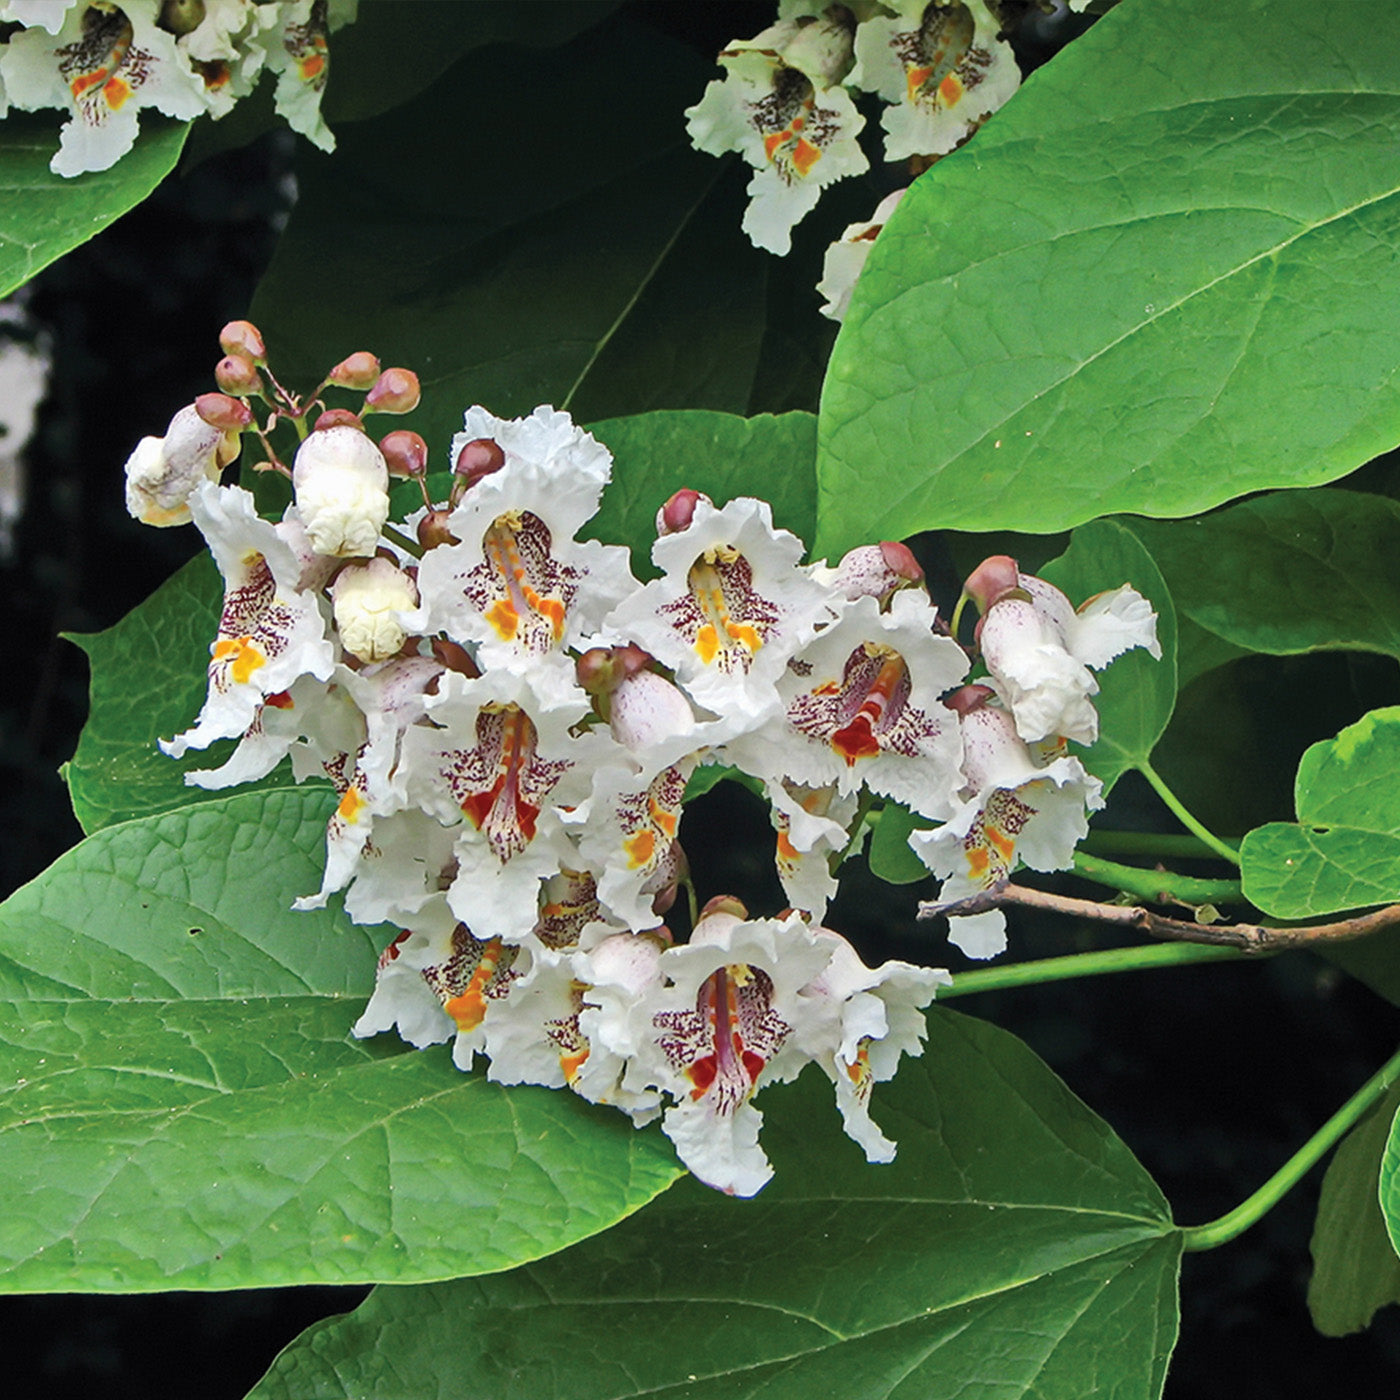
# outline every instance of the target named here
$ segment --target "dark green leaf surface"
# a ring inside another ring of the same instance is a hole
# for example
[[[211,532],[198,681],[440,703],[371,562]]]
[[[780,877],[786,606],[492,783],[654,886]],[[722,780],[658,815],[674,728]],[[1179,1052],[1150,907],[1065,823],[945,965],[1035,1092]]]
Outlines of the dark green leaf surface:
[[[51,173],[47,165],[57,150],[61,115],[55,111],[31,114],[11,113],[0,126],[0,297],[6,296],[54,260],[89,239],[148,196],[177,163],[189,127],[144,112],[141,133],[133,149],[111,169],[68,179]]]
[[[917,816],[902,804],[887,801],[874,822],[867,855],[870,870],[879,878],[893,884],[910,884],[929,877],[930,871],[908,845],[908,838],[914,830],[927,830],[931,824],[926,818]]]
[[[1400,929],[1385,929],[1364,938],[1337,944],[1326,949],[1322,955],[1396,1006],[1400,1006]]]
[[[1159,1192],[1122,1143],[1017,1040],[987,1024],[935,1009],[926,1055],[876,1091],[876,1115],[901,1146],[896,1164],[872,1167],[838,1133],[827,1082],[811,1069],[797,1085],[764,1094],[764,1141],[777,1167],[776,1181],[752,1202],[727,1199],[687,1181],[618,1228],[554,1259],[492,1278],[416,1289],[379,1288],[354,1315],[317,1325],[287,1349],[253,1395],[258,1400],[420,1400],[432,1396],[471,1396],[473,1400],[619,1400],[647,1395],[776,1400],[996,1397],[1077,1400],[1093,1394],[1145,1400],[1158,1396],[1177,1328],[1175,1284],[1180,1245]]]
[[[1400,441],[1400,327],[1391,311],[1400,296],[1400,178],[1393,155],[1400,138],[1400,47],[1373,0],[1125,0],[1041,70],[975,140],[919,178],[875,244],[832,357],[821,410],[821,551],[925,528],[1055,530],[1112,512],[1184,516],[1257,489],[1331,481]],[[882,491],[858,491],[872,461],[883,462]]]
[[[1400,707],[1372,711],[1334,738],[1310,746],[1300,762],[1294,787],[1298,823],[1270,823],[1248,833],[1241,847],[1243,893],[1264,912],[1285,919],[1303,919],[1400,899],[1400,762]]]
[[[1087,768],[1102,780],[1106,793],[1123,773],[1148,759],[1171,718],[1176,699],[1176,617],[1173,598],[1152,558],[1133,534],[1118,522],[1104,520],[1082,526],[1074,532],[1068,551],[1042,569],[1041,576],[1062,590],[1077,608],[1100,592],[1130,584],[1151,603],[1157,615],[1157,633],[1163,656],[1158,661],[1140,647],[1119,656],[1097,675],[1100,691],[1094,702],[1100,716],[1099,740],[1081,756]]]
[[[1400,656],[1400,503],[1374,495],[1331,488],[1261,496],[1192,521],[1162,522],[1135,519],[1124,522],[1145,543],[1167,579],[1179,609],[1197,625],[1237,648],[1277,655],[1323,649],[1369,650]]]
[[[306,790],[242,795],[112,827],[82,843],[0,907],[0,1175],[13,1208],[0,1213],[0,1291],[123,1291],[245,1287],[302,1282],[419,1281],[506,1268],[561,1248],[639,1208],[680,1174],[668,1142],[558,1092],[504,1089],[453,1069],[446,1047],[410,1053],[391,1036],[361,1044],[347,1034],[372,987],[375,955],[387,934],[350,926],[338,912],[291,913],[291,898],[319,885],[328,794]]]
[[[1391,1123],[1380,1168],[1379,1199],[1388,1235],[1393,1248],[1400,1254],[1400,1111],[1397,1111]]]
[[[604,494],[600,511],[585,529],[592,538],[631,546],[634,572],[649,576],[650,549],[656,538],[655,515],[671,494],[685,486],[708,494],[719,506],[735,496],[759,496],[771,504],[775,523],[810,544],[815,527],[815,417],[797,412],[746,419],[732,414],[702,411],[661,411],[591,424],[589,429],[614,455],[613,479]]]
[[[1365,1329],[1380,1306],[1400,1302],[1400,1258],[1388,1237],[1378,1195],[1379,1167],[1400,1102],[1400,1087],[1398,1083],[1342,1141],[1324,1177],[1311,1246],[1314,1268],[1308,1291],[1308,1304],[1315,1327],[1326,1336],[1340,1336]]]
[[[656,408],[748,409],[766,321],[764,261],[738,229],[743,205],[741,172],[689,148],[681,110],[702,92],[711,67],[696,53],[616,19],[555,50],[500,47],[466,56],[420,97],[375,121],[345,127],[335,161],[306,156],[296,210],[255,300],[252,317],[264,330],[279,379],[312,384],[345,354],[363,347],[420,373],[424,405],[402,423],[423,433],[440,463],[465,406],[479,402],[508,417],[549,401],[583,421]],[[423,132],[462,132],[459,144],[423,139]]]
[[[111,824],[213,798],[220,794],[184,784],[185,771],[219,766],[231,751],[232,743],[221,743],[204,752],[191,752],[178,761],[160,752],[156,742],[192,726],[205,697],[209,647],[216,634],[223,588],[211,556],[201,553],[112,628],[102,633],[70,637],[88,656],[91,669],[90,713],[65,774],[75,814],[87,834]],[[256,785],[260,788],[287,786],[292,779],[285,767]]]

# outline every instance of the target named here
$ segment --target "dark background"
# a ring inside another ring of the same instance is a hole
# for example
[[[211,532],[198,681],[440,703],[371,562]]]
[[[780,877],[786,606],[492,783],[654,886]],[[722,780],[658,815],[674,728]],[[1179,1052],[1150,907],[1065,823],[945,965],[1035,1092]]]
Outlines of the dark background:
[[[293,137],[278,134],[184,171],[137,210],[42,274],[25,294],[32,320],[53,348],[52,389],[29,452],[30,500],[11,559],[0,565],[8,661],[0,675],[0,893],[14,889],[81,837],[56,769],[71,754],[86,711],[86,662],[58,633],[109,627],[200,546],[193,528],[157,532],[130,521],[122,505],[121,466],[140,435],[162,432],[173,411],[210,387],[220,325],[244,314],[292,200]],[[1160,1182],[1183,1224],[1210,1220],[1234,1206],[1286,1158],[1392,1051],[1400,1032],[1398,1012],[1323,962],[1298,954],[1266,963],[1204,966],[968,997],[958,1007],[1016,1030],[1116,1129]],[[199,1393],[204,1400],[240,1400],[285,1343],[313,1320],[354,1307],[364,1289],[297,1288],[250,1293],[0,1298],[0,1332],[8,1341],[4,1393],[47,1400],[148,1400]],[[1168,1400],[1262,1397],[1393,1397],[1400,1382],[1400,1310],[1387,1307],[1367,1334],[1337,1341],[1318,1337],[1307,1315],[1308,1243],[1320,1175],[1318,1171],[1238,1242],[1184,1263],[1182,1335],[1165,1390]],[[1395,683],[1357,662],[1359,682],[1338,687],[1338,657],[1299,662],[1251,660],[1249,691],[1297,697],[1298,715],[1271,711],[1271,744],[1257,744],[1256,771],[1231,775],[1275,802],[1305,744],[1330,732],[1310,702],[1326,691],[1343,712]],[[729,888],[776,909],[765,865],[772,834],[755,800],[721,789],[687,819],[688,840],[703,828],[724,833],[723,847],[690,849],[706,894]],[[854,880],[831,920],[874,954],[964,965],[910,918],[916,890]],[[687,19],[645,8],[705,51],[762,25],[753,6],[709,6]],[[1012,920],[1018,956],[1048,956],[1086,946],[1084,930]],[[1141,815],[1151,804],[1126,784],[1119,800]],[[938,542],[925,542],[931,565],[945,557]]]

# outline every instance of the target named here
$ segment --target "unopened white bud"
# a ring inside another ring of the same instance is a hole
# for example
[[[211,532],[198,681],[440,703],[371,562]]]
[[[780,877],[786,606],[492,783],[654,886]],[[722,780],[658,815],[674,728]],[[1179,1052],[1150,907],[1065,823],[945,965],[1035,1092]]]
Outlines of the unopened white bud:
[[[178,411],[172,419],[163,438],[151,436],[143,438],[126,462],[126,504],[130,515],[144,523],[165,528],[190,522],[189,496],[203,480],[217,482],[222,468],[238,454],[238,438],[202,421],[192,404]]]
[[[388,474],[385,458],[375,443],[359,429],[344,425],[313,432],[298,449],[293,468],[293,482],[299,514],[316,553],[343,557],[372,556],[389,513]]]
[[[416,608],[419,600],[414,580],[385,557],[376,557],[366,564],[346,566],[338,575],[332,587],[334,618],[344,649],[367,664],[386,660],[396,655],[404,644],[407,635],[399,617],[402,611]]]

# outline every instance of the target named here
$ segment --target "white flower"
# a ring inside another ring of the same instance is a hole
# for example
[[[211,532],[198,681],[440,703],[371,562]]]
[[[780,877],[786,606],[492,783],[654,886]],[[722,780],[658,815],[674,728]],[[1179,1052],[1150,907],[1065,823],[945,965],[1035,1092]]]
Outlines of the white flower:
[[[144,523],[162,527],[184,524],[191,520],[189,496],[202,481],[218,482],[221,469],[237,457],[240,445],[239,434],[225,432],[204,422],[191,404],[174,414],[163,437],[148,436],[142,439],[125,464],[127,512]]]
[[[388,473],[382,453],[366,434],[349,425],[337,426],[311,433],[298,449],[293,466],[293,483],[299,516],[316,553],[341,557],[373,556],[389,512]]]
[[[17,32],[0,58],[0,81],[11,103],[22,110],[57,107],[72,113],[60,133],[60,146],[49,167],[57,174],[67,176],[108,169],[132,147],[138,133],[138,110],[151,106],[171,117],[189,121],[206,110],[202,83],[177,48],[175,38],[156,25],[158,7],[150,0],[128,0],[120,7],[111,0],[94,0],[65,9],[56,32],[38,26]]]
[[[1028,742],[1066,738],[1088,745],[1098,738],[1098,715],[1090,700],[1099,690],[1089,668],[1100,669],[1125,650],[1141,646],[1157,659],[1162,653],[1156,635],[1156,617],[1149,602],[1128,585],[1097,595],[1076,612],[1064,594],[1041,578],[1017,572],[1015,586],[988,601],[977,632],[982,654],[997,693],[1015,716],[1017,732]],[[1002,561],[1014,568],[1014,561],[996,555],[969,578],[969,593],[990,564]]]
[[[813,933],[830,952],[830,960],[820,975],[802,989],[801,995],[825,1006],[829,1021],[802,1020],[800,1032],[805,1048],[831,1078],[846,1134],[862,1146],[869,1162],[890,1162],[897,1148],[877,1127],[868,1113],[873,1084],[892,1078],[902,1055],[920,1056],[926,1034],[925,1007],[932,1001],[939,986],[951,985],[951,976],[943,969],[923,968],[892,960],[873,970],[865,966],[852,946],[838,934],[818,927]]]
[[[193,728],[160,745],[165,753],[178,758],[189,748],[203,749],[217,739],[243,736],[257,720],[267,699],[288,691],[299,677],[308,675],[327,682],[336,664],[335,648],[326,634],[326,624],[317,595],[300,591],[301,563],[277,526],[258,517],[251,494],[239,487],[220,487],[205,480],[188,498],[193,519],[208,543],[225,582],[224,603],[208,669],[209,685],[206,701]]]
[[[906,192],[901,188],[888,195],[880,202],[869,221],[854,223],[846,227],[840,239],[829,245],[823,261],[823,274],[815,289],[827,300],[819,312],[838,323],[844,320],[856,282],[864,268],[876,238]]]
[[[884,613],[873,597],[859,598],[800,651],[777,684],[782,709],[757,729],[727,745],[725,753],[747,770],[769,779],[786,778],[814,789],[834,784],[843,795],[857,791],[862,784],[934,818],[951,812],[960,758],[957,722],[940,702],[941,695],[962,680],[968,658],[954,641],[931,632],[937,613],[921,590],[896,592]]]
[[[614,605],[636,589],[625,548],[574,539],[595,512],[611,471],[611,454],[565,414],[543,405],[524,419],[502,420],[476,405],[465,414],[464,429],[452,439],[452,462],[470,444],[484,440],[497,446],[505,461],[498,471],[477,479],[448,519],[448,529],[460,542],[428,550],[419,569],[420,610],[404,621],[415,633],[444,632],[459,642],[476,644],[482,668],[504,667],[530,673],[539,686],[547,687],[546,675],[553,675],[555,694],[572,690],[573,663],[563,655],[565,648],[576,647]]]
[[[320,107],[329,72],[330,57],[327,39],[330,22],[326,0],[296,0],[279,7],[282,13],[282,26],[273,36],[267,52],[267,66],[277,77],[274,99],[275,111],[287,121],[289,126],[322,150],[333,151],[336,140],[322,118]]]
[[[700,102],[686,112],[692,142],[699,150],[718,155],[734,149],[757,169],[748,186],[750,202],[742,227],[756,245],[781,255],[790,251],[790,229],[816,205],[822,188],[844,177],[865,172],[869,164],[856,139],[865,121],[840,83],[851,65],[850,14],[833,5],[823,16],[781,20],[751,40],[733,42],[718,56],[728,75],[709,84]]]
[[[615,609],[604,624],[609,631],[638,644],[676,672],[677,679],[696,702],[715,713],[750,723],[776,703],[775,683],[788,659],[829,615],[832,594],[798,567],[804,546],[792,533],[774,528],[768,503],[742,496],[718,510],[704,497],[696,502],[690,525],[656,540],[651,557],[665,576],[644,586]]]
[[[1020,73],[1009,45],[998,39],[999,23],[984,0],[887,0],[893,16],[873,18],[860,26],[855,41],[856,64],[848,82],[854,87],[875,91],[890,104],[883,115],[886,160],[948,153],[988,115],[1002,106],[1020,85]]]
[[[770,803],[770,818],[776,830],[775,862],[780,882],[791,905],[815,921],[821,921],[829,901],[835,895],[838,883],[830,867],[831,858],[843,852],[849,842],[849,826],[858,808],[857,794],[840,794],[835,784],[813,789],[785,780],[769,780],[764,784]]]
[[[418,595],[413,579],[388,559],[376,557],[365,564],[351,564],[340,570],[331,589],[335,621],[344,649],[366,664],[385,661],[397,654],[406,642],[406,634],[400,620],[401,613],[417,607]]]
[[[947,823],[933,830],[912,832],[908,844],[933,872],[944,879],[939,903],[950,903],[991,887],[1010,876],[1020,863],[1042,872],[1070,867],[1077,844],[1087,835],[1088,812],[1102,807],[1101,785],[1074,757],[1060,756],[1042,764],[1018,736],[1012,716],[986,699],[986,687],[968,687],[981,692],[962,716],[964,786],[957,810]],[[1005,917],[999,909],[950,919],[950,939],[972,958],[989,958],[1006,948]]]

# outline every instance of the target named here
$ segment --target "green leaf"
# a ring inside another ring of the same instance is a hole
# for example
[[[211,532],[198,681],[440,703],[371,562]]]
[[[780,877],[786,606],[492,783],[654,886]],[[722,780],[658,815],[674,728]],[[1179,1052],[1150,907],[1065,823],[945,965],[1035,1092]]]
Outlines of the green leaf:
[[[927,878],[931,872],[908,845],[908,839],[913,830],[927,830],[932,824],[903,805],[888,800],[873,821],[867,856],[870,871],[881,879],[893,884],[910,884]]]
[[[347,1034],[372,986],[376,951],[387,935],[349,925],[339,912],[291,913],[291,899],[319,885],[329,793],[299,790],[243,795],[115,826],[83,842],[0,908],[0,1176],[16,1208],[0,1213],[0,1290],[126,1291],[244,1287],[303,1282],[417,1281],[506,1268],[563,1247],[635,1210],[680,1175],[668,1143],[566,1094],[506,1089],[454,1070],[446,1047],[411,1053],[387,1036],[362,1044]]]
[[[927,528],[1056,530],[1112,512],[1185,516],[1254,490],[1331,481],[1400,441],[1400,327],[1390,310],[1400,298],[1400,180],[1393,154],[1400,139],[1400,53],[1372,4],[1287,0],[1126,0],[1037,72],[976,139],[919,178],[876,242],[832,356],[821,409],[821,551]],[[881,490],[863,489],[877,463]]]
[[[1275,655],[1329,649],[1367,650],[1400,656],[1400,503],[1378,496],[1332,488],[1265,495],[1194,520],[1167,523],[1138,520],[1124,522],[1145,543],[1165,575],[1179,609],[1197,625],[1238,648]]]
[[[1247,649],[1234,645],[1197,624],[1183,611],[1177,611],[1178,637],[1178,690],[1183,693],[1193,680],[1249,653]],[[1173,587],[1173,602],[1178,602]]]
[[[1396,1006],[1400,1006],[1400,929],[1389,928],[1360,939],[1340,943],[1318,950],[1325,958]]]
[[[656,539],[655,515],[671,494],[685,486],[708,494],[719,506],[734,496],[757,495],[771,504],[775,523],[809,544],[816,524],[815,418],[800,412],[744,418],[731,414],[701,411],[660,411],[591,424],[589,429],[614,455],[613,478],[586,533],[599,540],[631,546],[634,572],[648,571],[651,547]]]
[[[739,230],[743,201],[741,172],[689,148],[681,109],[702,91],[711,67],[695,53],[626,19],[618,18],[555,50],[497,47],[488,64],[469,54],[417,99],[373,121],[345,127],[332,162],[310,154],[301,162],[299,201],[252,307],[280,380],[311,385],[345,354],[362,347],[420,374],[423,405],[402,424],[420,431],[440,455],[472,402],[511,417],[548,401],[585,421],[655,408],[704,408],[741,412],[748,408],[766,320],[764,263]],[[466,132],[451,149],[425,132]]]
[[[1266,913],[1285,919],[1302,919],[1400,900],[1400,707],[1374,710],[1333,738],[1310,746],[1300,761],[1294,786],[1298,824],[1273,822],[1249,832],[1241,847],[1242,879],[1245,896]]]
[[[1377,1192],[1380,1164],[1400,1102],[1400,1084],[1396,1084],[1342,1141],[1324,1177],[1311,1244],[1314,1268],[1308,1291],[1308,1305],[1316,1328],[1327,1336],[1340,1336],[1365,1329],[1380,1306],[1400,1302],[1400,1259],[1388,1236]]]
[[[188,132],[188,125],[167,121],[150,112],[143,114],[141,133],[133,149],[110,169],[69,179],[50,173],[48,165],[58,146],[60,113],[50,112],[31,114],[11,113],[0,126],[0,298],[8,295],[49,264],[86,241],[147,197],[176,164]]]
[[[1394,1250],[1400,1253],[1400,1111],[1396,1112],[1391,1124],[1381,1164],[1379,1186],[1379,1199],[1389,1239]]]
[[[90,713],[65,774],[74,810],[85,832],[90,834],[111,824],[222,796],[184,783],[183,775],[187,770],[219,766],[232,748],[231,740],[175,761],[158,750],[157,739],[168,738],[192,725],[205,697],[209,648],[218,627],[223,585],[208,553],[197,556],[113,627],[102,633],[68,637],[87,654],[91,668]],[[239,791],[290,785],[290,770],[284,766],[256,785],[246,785]]]
[[[1101,779],[1106,793],[1123,773],[1147,761],[1172,716],[1177,694],[1176,659],[1176,615],[1172,596],[1151,556],[1130,531],[1118,522],[1104,520],[1075,529],[1068,551],[1042,569],[1041,576],[1064,591],[1076,608],[1101,592],[1129,583],[1151,603],[1157,614],[1157,633],[1163,654],[1159,661],[1140,648],[1119,656],[1097,675],[1100,691],[1094,702],[1101,718],[1099,740],[1082,755],[1086,768]]]
[[[328,1400],[373,1394],[377,1400],[417,1400],[430,1395],[577,1400],[620,1400],[647,1395],[808,1400],[815,1394],[857,1400],[910,1395],[939,1400],[983,1392],[1005,1399],[1080,1400],[1089,1392],[1136,1400],[1158,1396],[1177,1328],[1175,1285],[1180,1245],[1159,1192],[1122,1143],[1017,1040],[994,1027],[939,1009],[931,1016],[928,1052],[875,1094],[876,1113],[901,1146],[896,1164],[870,1167],[838,1131],[828,1083],[811,1069],[798,1085],[764,1094],[765,1138],[777,1178],[755,1201],[732,1201],[688,1181],[610,1233],[543,1263],[491,1278],[416,1289],[380,1288],[354,1314],[315,1326],[284,1352],[254,1393],[255,1400]]]

